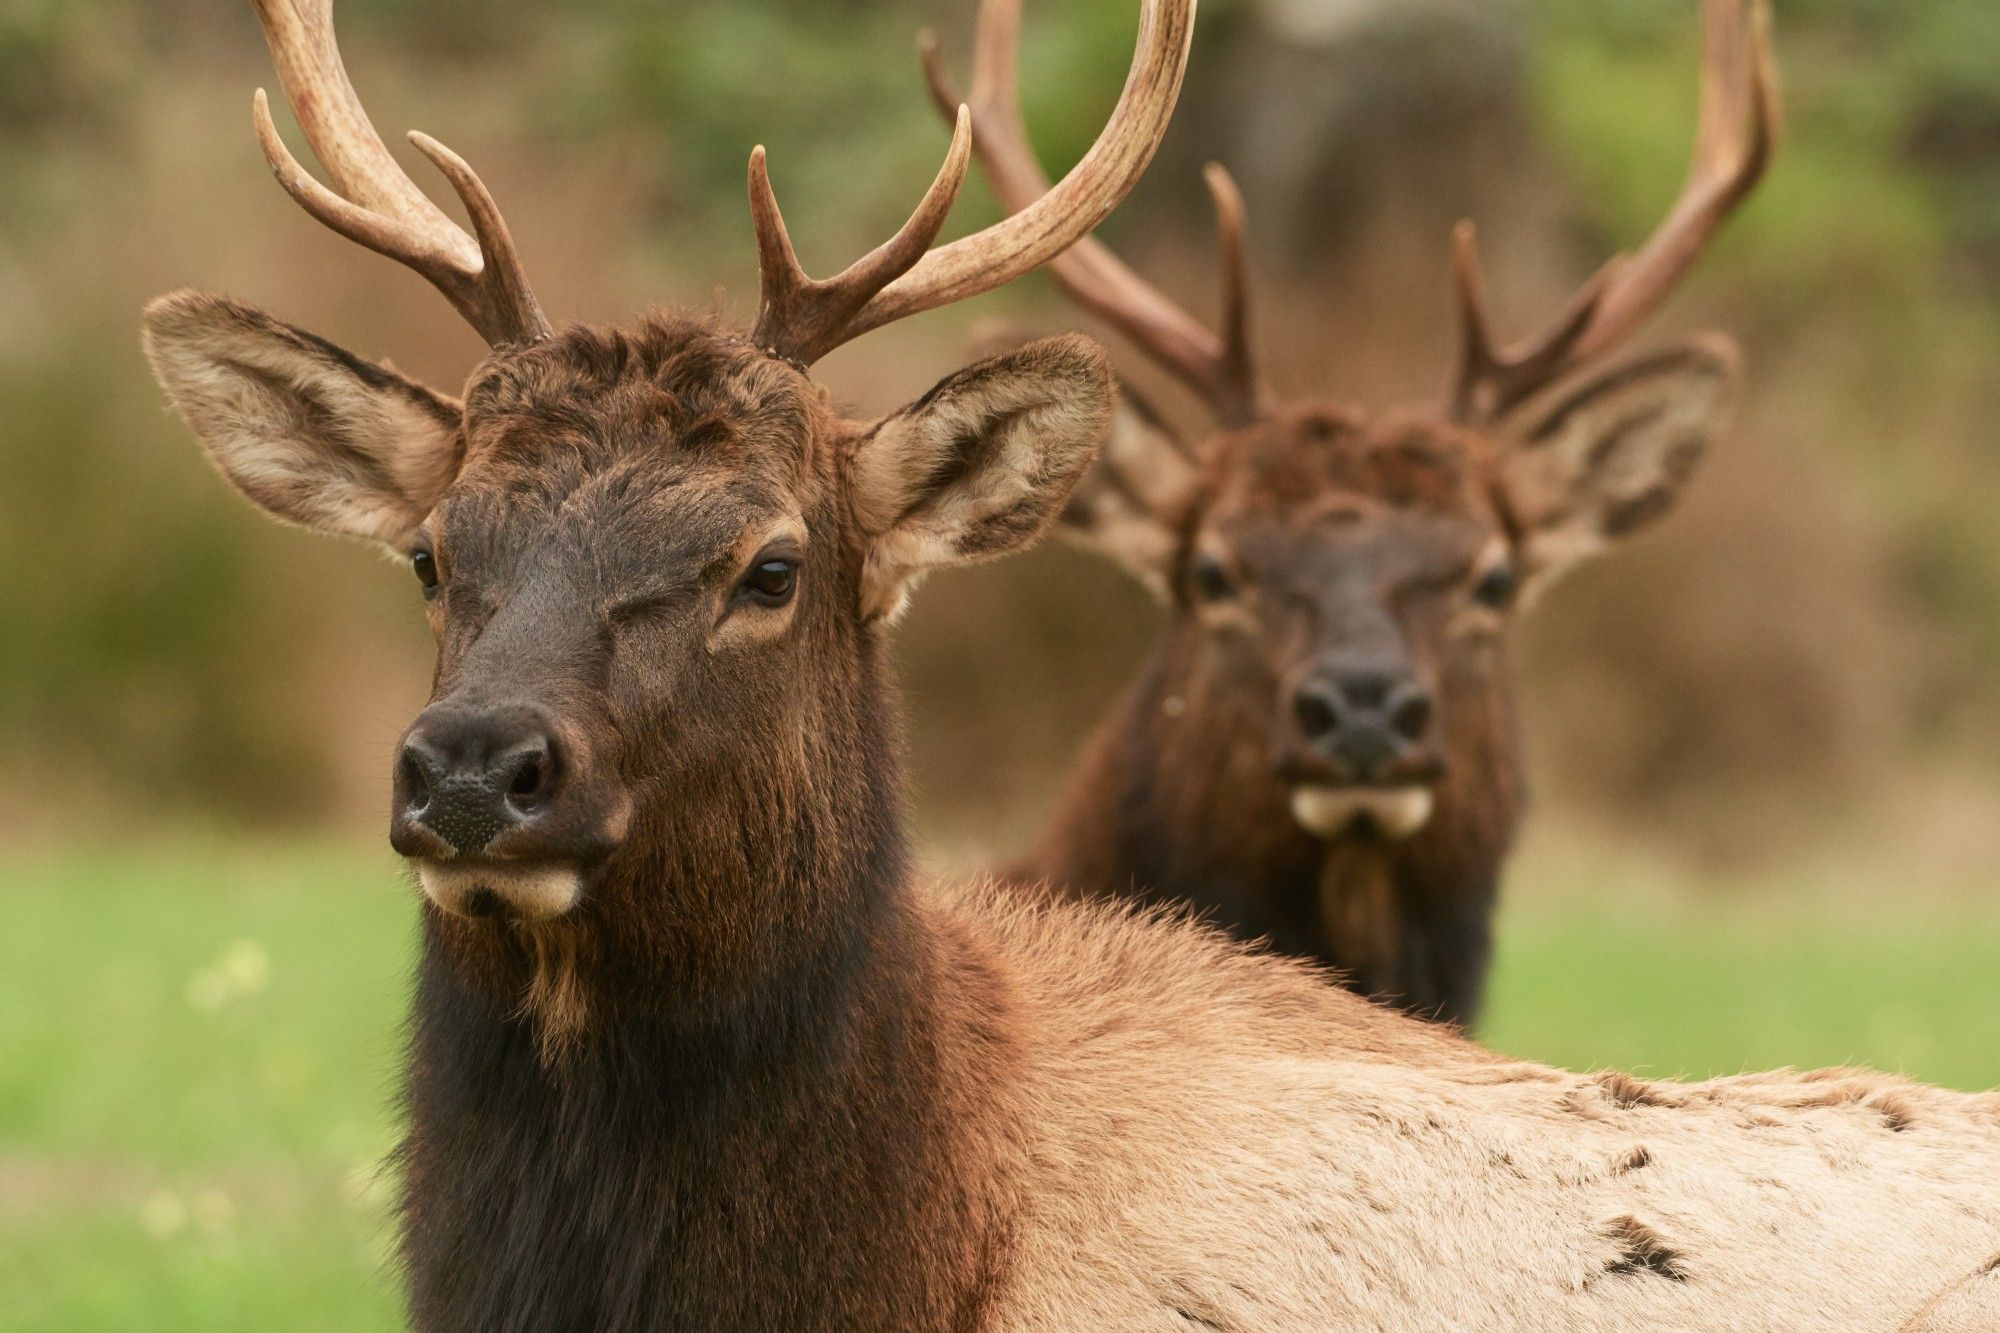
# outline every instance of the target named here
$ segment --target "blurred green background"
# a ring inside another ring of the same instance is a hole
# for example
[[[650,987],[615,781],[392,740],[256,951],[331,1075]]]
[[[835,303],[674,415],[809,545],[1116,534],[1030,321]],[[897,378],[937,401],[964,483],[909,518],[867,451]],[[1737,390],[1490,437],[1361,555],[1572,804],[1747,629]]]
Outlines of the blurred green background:
[[[413,911],[380,829],[391,742],[423,696],[429,651],[406,570],[266,524],[216,482],[146,376],[135,333],[142,302],[180,284],[226,291],[452,389],[479,347],[423,283],[312,225],[268,180],[249,133],[249,89],[271,79],[249,6],[169,0],[10,0],[0,8],[0,946],[0,1326],[38,1328],[359,1328],[395,1325],[384,1176]],[[1538,1059],[1698,1075],[1785,1063],[1867,1062],[1966,1087],[2000,1084],[2000,918],[1989,893],[2000,842],[2000,140],[2000,9],[1986,0],[1776,0],[1790,127],[1773,179],[1659,325],[1731,329],[1748,347],[1751,388],[1739,428],[1669,524],[1558,590],[1516,637],[1539,804],[1509,882],[1488,1041]],[[1188,94],[1161,161],[1107,233],[1163,285],[1202,311],[1213,301],[1199,163],[1227,161],[1251,200],[1264,340],[1279,388],[1386,405],[1431,401],[1450,367],[1447,231],[1461,214],[1480,219],[1503,321],[1526,327],[1614,247],[1638,241],[1678,189],[1693,125],[1696,0],[1205,0]],[[741,185],[748,148],[762,141],[808,267],[827,272],[889,232],[934,171],[944,138],[920,90],[911,37],[928,22],[961,52],[972,0],[597,0],[589,5],[341,0],[344,47],[384,131],[421,126],[471,158],[502,202],[553,315],[616,320],[650,304],[749,309],[755,274]],[[1138,661],[1158,614],[1114,573],[1055,548],[928,584],[900,638],[920,827],[933,866],[962,872],[1017,848],[1044,813],[1057,775]],[[1026,102],[1046,159],[1065,166],[1095,133],[1124,73],[1135,3],[1029,4]],[[828,360],[824,376],[859,411],[888,409],[929,386],[991,319],[1055,329],[1074,322],[1042,280],[875,335]],[[991,219],[975,187],[955,226]]]

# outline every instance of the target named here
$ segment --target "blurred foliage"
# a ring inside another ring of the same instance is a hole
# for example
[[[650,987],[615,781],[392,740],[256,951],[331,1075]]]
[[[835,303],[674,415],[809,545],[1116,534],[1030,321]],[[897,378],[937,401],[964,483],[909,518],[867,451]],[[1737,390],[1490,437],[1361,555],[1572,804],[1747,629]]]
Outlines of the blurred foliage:
[[[77,372],[102,360],[99,347],[67,344],[9,368],[5,397],[6,431],[17,447],[0,452],[0,495],[8,500],[0,531],[0,644],[0,736],[16,737],[69,766],[103,764],[111,791],[175,792],[194,776],[193,797],[269,814],[272,791],[295,791],[294,770],[315,748],[299,725],[263,702],[258,680],[283,662],[232,632],[232,609],[251,593],[250,551],[238,536],[191,507],[163,457],[76,448],[77,440],[114,442],[144,436],[151,424],[133,419],[136,402]],[[234,639],[234,661],[215,654]]]
[[[1929,295],[1944,254],[1982,263],[1986,284],[2000,284],[2000,267],[1991,267],[2000,230],[2000,45],[2000,9],[1982,0],[1783,0],[1775,7],[1788,122],[1780,173],[1751,225],[1761,257],[1800,294],[1831,291],[1844,299]],[[1658,0],[1546,0],[1543,17],[1548,40],[1539,43],[1538,107],[1572,160],[1587,198],[1601,200],[1605,219],[1633,232],[1657,214],[1660,162],[1684,153],[1696,90],[1691,76],[1694,36],[1684,5]],[[1822,280],[1832,272],[1844,280],[1831,289]]]
[[[1970,726],[1989,733],[2000,661],[2000,551],[1986,497],[2000,480],[2000,444],[1988,426],[2000,394],[2000,60],[2000,9],[1985,0],[1775,0],[1775,26],[1787,120],[1776,170],[1753,206],[1718,246],[1703,282],[1728,285],[1732,315],[1764,354],[1815,357],[1821,388],[1780,405],[1794,420],[1773,427],[1811,466],[1835,465],[1881,517],[1894,600],[1943,636],[1922,644],[1930,660],[1903,685],[1913,733],[1947,742]],[[1685,160],[1695,109],[1695,29],[1675,0],[1542,0],[1535,52],[1535,108],[1592,229],[1585,251],[1632,244],[1652,226],[1677,182],[1661,165]],[[1841,654],[1859,651],[1867,678],[1869,647],[1852,643],[1853,616],[1824,620],[1816,631],[1831,669],[1845,669]],[[1825,577],[1857,576],[1843,550]],[[1872,540],[1847,524],[1842,541]],[[1805,549],[1826,553],[1809,532]]]
[[[0,829],[81,799],[264,818],[301,818],[357,760],[353,733],[389,725],[367,712],[374,676],[422,672],[415,631],[373,655],[358,647],[407,619],[391,576],[258,527],[199,466],[134,355],[133,312],[143,296],[183,278],[345,311],[382,346],[409,357],[429,294],[364,257],[323,275],[329,246],[264,183],[241,108],[268,68],[248,7],[177,0],[16,0],[0,12],[0,560]],[[1700,301],[1756,351],[1760,463],[1736,484],[1777,486],[1814,468],[1831,498],[1791,524],[1818,531],[1855,592],[1844,601],[1794,597],[1813,569],[1772,571],[1765,592],[1853,623],[1795,621],[1782,653],[1749,674],[1787,692],[1769,745],[1802,747],[1757,771],[1826,763],[1807,731],[1898,735],[1919,749],[2000,731],[2000,551],[1986,498],[2000,482],[2000,376],[2000,8],[1985,0],[1776,0],[1789,129],[1773,181],[1702,271]],[[923,93],[912,37],[932,21],[962,79],[970,0],[613,0],[559,7],[519,0],[339,0],[343,36],[365,96],[392,122],[446,129],[537,215],[531,250],[560,253],[563,280],[628,307],[660,289],[699,305],[721,271],[746,302],[745,159],[761,140],[809,269],[831,270],[900,221],[935,168],[946,136]],[[1395,105],[1422,105],[1425,87],[1476,76],[1461,60],[1527,61],[1526,78],[1479,75],[1489,93],[1424,129],[1473,167],[1517,136],[1535,158],[1514,186],[1526,217],[1562,220],[1559,267],[1581,269],[1647,232],[1676,184],[1693,119],[1694,0],[1514,0],[1500,7],[1436,0],[1420,30],[1444,45],[1453,21],[1483,33],[1433,62],[1366,47],[1342,57],[1415,84]],[[1079,715],[1036,729],[1004,721],[1044,690],[1087,678],[1093,708],[1143,634],[1144,610],[1119,611],[1111,649],[1091,642],[1090,580],[1021,580],[958,585],[993,599],[1016,661],[1049,654],[1053,668],[986,670],[965,698],[964,643],[985,626],[978,605],[917,619],[906,647],[921,718],[976,704],[1003,721],[965,727],[972,737],[1047,735],[1045,755],[1010,754],[1000,788],[1046,790],[1018,766],[1062,763]],[[1683,718],[1730,695],[1743,656],[1677,649],[1657,610],[1615,595],[1626,570],[1575,599],[1557,677],[1630,675],[1627,664],[1682,650],[1683,694],[1660,699],[1625,765],[1590,747],[1590,787],[1650,809],[1664,785],[1730,787],[1727,727],[1691,750]],[[1207,4],[1169,181],[1149,182],[1111,231],[1155,240],[1162,216],[1188,231],[1182,254],[1206,250],[1207,225],[1179,153],[1270,151],[1268,114],[1291,94],[1246,86],[1273,32],[1304,32],[1300,14],[1360,15],[1396,0],[1239,0]],[[1131,46],[1131,4],[1029,5],[1024,99],[1046,162],[1058,171],[1084,149],[1115,96]],[[1753,495],[1660,542],[1653,584],[1668,587],[1674,560],[1722,575],[1750,549],[1769,566],[1789,539],[1736,544],[1767,497]],[[1889,721],[1814,715],[1859,706],[1860,689],[1785,685],[1905,657],[1855,644],[1920,633],[1923,667],[1882,697]],[[916,344],[885,334],[847,361],[865,384],[894,383]],[[1344,364],[1338,337],[1285,326],[1287,362]],[[1336,274],[1391,262],[1381,254],[1326,253],[1315,266]],[[1283,65],[1288,80],[1342,77],[1310,53]],[[1413,226],[1432,273],[1448,215]],[[992,205],[975,185],[954,228],[989,220]],[[968,775],[992,755],[967,753],[918,773]],[[1299,116],[1356,116],[1356,106],[1300,97]],[[1380,231],[1328,228],[1320,246],[1364,245]],[[1759,607],[1715,624],[1746,636],[1771,617]],[[560,226],[619,236],[594,246],[559,245]],[[560,164],[560,190],[519,188]],[[1547,248],[1498,282],[1549,268]],[[1703,613],[1700,588],[1680,591],[1682,614]],[[1387,340],[1362,314],[1348,335]],[[1850,495],[1874,509],[1865,522],[1840,507]],[[1301,134],[1302,153],[1339,136]],[[1877,738],[1841,753],[1878,756]]]

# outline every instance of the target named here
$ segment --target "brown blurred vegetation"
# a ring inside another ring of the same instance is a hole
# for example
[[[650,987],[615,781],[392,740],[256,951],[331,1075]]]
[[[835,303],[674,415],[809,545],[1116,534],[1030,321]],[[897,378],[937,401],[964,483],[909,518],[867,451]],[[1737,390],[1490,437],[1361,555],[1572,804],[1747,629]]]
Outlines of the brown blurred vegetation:
[[[1543,815],[1615,828],[1632,845],[1715,861],[1781,857],[1817,838],[1976,837],[2000,788],[2000,505],[2000,61],[2000,9],[1986,0],[1777,0],[1791,127],[1776,175],[1661,326],[1729,328],[1748,348],[1751,386],[1740,427],[1663,530],[1562,587],[1523,627],[1518,646]],[[137,349],[136,316],[147,297],[184,284],[231,293],[450,388],[479,349],[421,282],[311,225],[267,179],[249,131],[249,89],[270,79],[249,7],[170,0],[14,0],[0,29],[0,837],[104,837],[171,821],[372,829],[393,736],[423,695],[428,651],[406,572],[372,556],[274,528],[224,492],[151,386]],[[1110,230],[1120,248],[1198,310],[1212,303],[1199,163],[1212,155],[1236,168],[1249,196],[1262,283],[1261,331],[1281,390],[1387,405],[1428,401],[1447,374],[1451,342],[1444,239],[1459,214],[1480,218],[1507,319],[1537,318],[1612,247],[1637,241],[1677,189],[1693,124],[1695,0],[1206,0],[1188,99],[1161,162]],[[619,0],[558,8],[509,0],[342,0],[344,45],[379,124],[431,131],[473,160],[504,204],[553,315],[616,320],[654,303],[747,312],[755,276],[740,184],[748,148],[763,141],[809,267],[828,269],[888,232],[933,171],[943,138],[921,94],[910,38],[925,21],[962,36],[972,0]],[[1053,549],[929,584],[901,637],[920,801],[933,838],[976,856],[1011,849],[1047,805],[1056,775],[1142,655],[1157,613],[1112,571]],[[1071,161],[1109,107],[1129,49],[1132,3],[1029,4],[1028,111],[1052,165]],[[1042,281],[872,337],[828,361],[826,378],[860,411],[892,408],[951,367],[979,320],[1006,317],[1053,329],[1073,320]],[[973,190],[958,226],[991,217]]]

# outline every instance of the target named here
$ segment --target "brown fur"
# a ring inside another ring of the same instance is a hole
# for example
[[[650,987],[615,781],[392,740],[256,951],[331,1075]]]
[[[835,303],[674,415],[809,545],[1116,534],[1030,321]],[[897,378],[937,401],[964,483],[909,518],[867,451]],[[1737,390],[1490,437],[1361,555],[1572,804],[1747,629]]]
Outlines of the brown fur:
[[[990,935],[1014,982],[1027,1059],[994,1115],[1028,1123],[1035,1221],[1015,1260],[1021,1302],[998,1327],[1170,1328],[1180,1316],[1231,1329],[1423,1328],[1568,1329],[1891,1329],[1988,1255],[2000,1224],[2000,1097],[1946,1093],[1867,1073],[1770,1074],[1690,1085],[1583,1076],[1497,1059],[1462,1041],[1329,990],[1307,969],[1247,952],[1173,919],[1082,906],[1032,905],[982,890],[938,899],[943,911]],[[1887,1092],[1907,1102],[1922,1129],[1896,1132],[1868,1111],[1868,1098]]]

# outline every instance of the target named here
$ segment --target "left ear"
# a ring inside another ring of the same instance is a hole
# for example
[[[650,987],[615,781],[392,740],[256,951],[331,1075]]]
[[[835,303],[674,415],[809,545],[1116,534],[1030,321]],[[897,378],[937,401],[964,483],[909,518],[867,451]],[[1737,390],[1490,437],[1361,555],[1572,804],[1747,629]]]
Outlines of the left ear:
[[[869,544],[861,588],[863,617],[872,620],[897,615],[916,581],[933,568],[991,558],[1029,543],[1054,521],[1098,449],[1112,416],[1114,388],[1106,354],[1097,344],[1076,334],[1037,341],[978,363],[945,379],[916,403],[879,423],[855,443],[849,465],[852,503],[858,527]]]
[[[1610,366],[1562,387],[1556,396],[1531,404],[1503,427],[1497,492],[1514,531],[1523,565],[1524,589],[1531,597],[1563,574],[1670,511],[1729,415],[1739,377],[1740,358],[1732,342],[1719,336],[1706,336]]]

